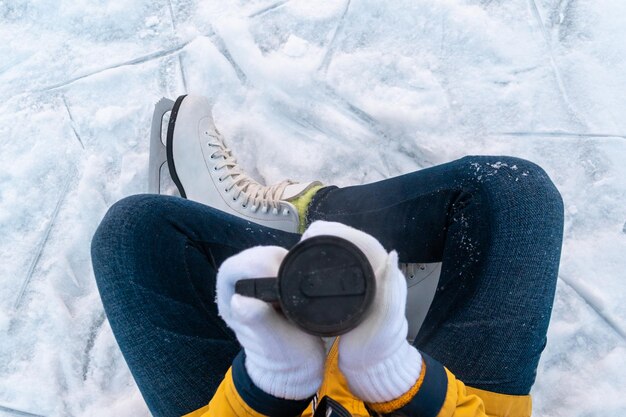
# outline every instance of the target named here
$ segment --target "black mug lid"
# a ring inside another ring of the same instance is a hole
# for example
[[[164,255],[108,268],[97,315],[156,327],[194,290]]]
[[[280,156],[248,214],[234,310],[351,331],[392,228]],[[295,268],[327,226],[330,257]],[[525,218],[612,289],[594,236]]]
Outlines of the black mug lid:
[[[290,320],[309,333],[321,336],[335,336],[345,333],[358,325],[362,320],[374,297],[375,289],[375,276],[371,265],[363,252],[354,243],[336,236],[322,235],[303,240],[291,249],[281,264],[278,275],[278,289],[281,309]]]

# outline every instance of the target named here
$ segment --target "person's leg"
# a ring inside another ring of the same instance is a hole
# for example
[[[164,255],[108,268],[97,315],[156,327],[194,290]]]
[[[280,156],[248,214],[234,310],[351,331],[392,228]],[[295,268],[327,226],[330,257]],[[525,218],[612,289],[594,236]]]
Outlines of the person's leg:
[[[562,212],[561,199],[542,169],[525,161],[508,158],[473,157],[370,185],[338,189],[331,187],[321,190],[311,205],[310,220],[322,218],[352,225],[376,236],[388,249],[396,248],[404,262],[445,262],[440,288],[417,342],[418,346],[442,362],[470,385],[499,392],[522,393],[530,388],[549,318],[560,247]],[[218,317],[214,303],[214,272],[224,258],[255,244],[276,244],[289,247],[298,242],[298,235],[267,229],[186,200],[154,196],[138,196],[121,201],[111,209],[93,240],[94,267],[109,319],[133,374],[154,415],[181,414],[203,405],[209,400],[239,347],[232,334]],[[529,294],[528,298],[520,301],[520,294]]]
[[[533,383],[540,355],[544,347],[556,284],[562,239],[563,207],[560,195],[544,171],[535,164],[517,158],[480,156],[468,157],[449,163],[371,184],[344,188],[328,187],[319,191],[309,207],[308,222],[320,219],[341,222],[372,234],[389,250],[397,249],[401,262],[443,262],[439,285],[429,312],[415,342],[416,346],[442,363],[469,386],[506,394],[527,395]]]
[[[180,416],[206,405],[210,400],[240,347],[234,335],[218,315],[215,301],[215,279],[217,268],[228,257],[255,245],[278,245],[291,248],[299,239],[299,235],[266,228],[192,201],[166,196],[140,195],[127,198],[115,204],[106,215],[92,241],[92,259],[98,286],[108,319],[127,363],[152,414],[156,416]]]

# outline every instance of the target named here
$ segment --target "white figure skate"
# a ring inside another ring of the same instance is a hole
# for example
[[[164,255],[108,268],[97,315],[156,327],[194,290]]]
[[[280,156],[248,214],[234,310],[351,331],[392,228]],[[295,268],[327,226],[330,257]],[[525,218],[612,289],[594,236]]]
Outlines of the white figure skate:
[[[152,126],[152,144],[155,149],[151,154],[150,183],[150,191],[160,193],[160,169],[166,160],[170,175],[181,196],[207,205],[228,213],[265,226],[290,232],[297,232],[300,221],[298,211],[291,202],[301,196],[313,187],[323,185],[316,181],[302,183],[286,180],[274,185],[268,186],[263,185],[251,178],[241,169],[214,123],[210,104],[206,98],[197,96],[181,96],[174,102],[164,99],[157,103]],[[168,124],[166,146],[161,142],[163,118],[167,111],[171,111]]]

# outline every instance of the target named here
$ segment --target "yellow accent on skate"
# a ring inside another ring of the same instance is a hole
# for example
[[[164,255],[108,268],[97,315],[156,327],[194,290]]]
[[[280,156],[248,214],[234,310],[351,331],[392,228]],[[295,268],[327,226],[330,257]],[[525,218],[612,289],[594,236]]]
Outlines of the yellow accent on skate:
[[[313,185],[304,192],[293,199],[288,200],[296,209],[298,213],[299,219],[298,233],[302,234],[308,226],[306,216],[307,218],[308,208],[313,198],[317,191],[318,191],[325,186],[318,182],[317,185]]]

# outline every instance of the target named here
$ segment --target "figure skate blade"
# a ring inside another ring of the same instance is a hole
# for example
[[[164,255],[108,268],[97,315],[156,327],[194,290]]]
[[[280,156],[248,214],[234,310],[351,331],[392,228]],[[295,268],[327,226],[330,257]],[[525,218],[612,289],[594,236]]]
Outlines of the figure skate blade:
[[[149,164],[149,177],[148,192],[158,194],[164,194],[166,190],[162,183],[167,179],[164,170],[167,171],[167,166],[166,147],[164,143],[163,136],[166,130],[168,120],[168,113],[170,113],[174,105],[174,101],[163,98],[156,103],[153,114],[151,129]]]

